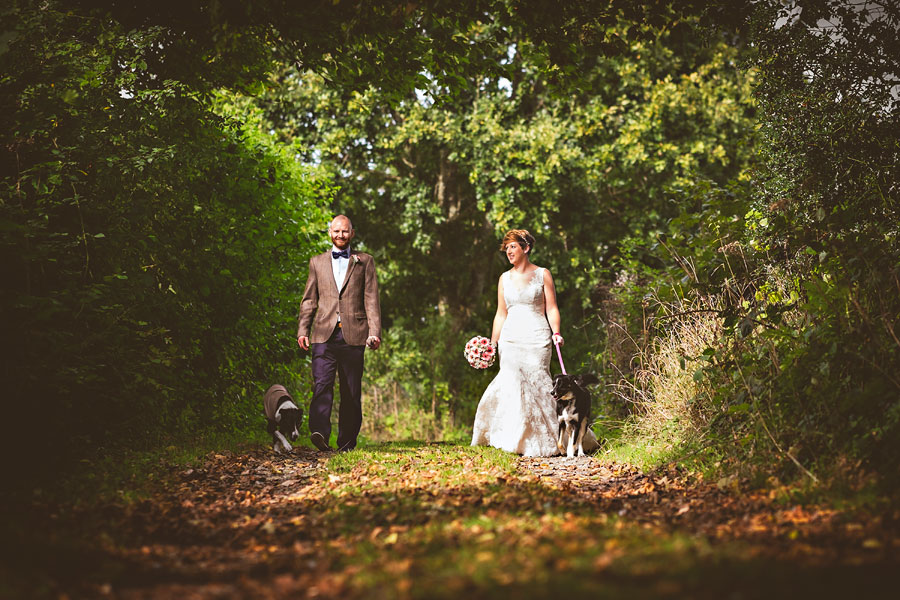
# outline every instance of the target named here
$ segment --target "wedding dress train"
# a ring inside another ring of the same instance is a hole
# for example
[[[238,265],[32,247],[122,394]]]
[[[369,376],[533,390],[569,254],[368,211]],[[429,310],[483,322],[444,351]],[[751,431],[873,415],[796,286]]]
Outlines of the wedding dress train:
[[[543,291],[544,269],[537,267],[528,283],[518,289],[512,281],[510,271],[504,273],[504,297],[507,307],[507,315],[498,342],[499,348],[500,370],[484,392],[476,411],[472,445],[488,445],[526,456],[552,456],[559,453],[556,442],[558,428],[555,403],[552,397],[552,382],[549,371],[551,352],[551,331],[546,317]],[[584,450],[589,451],[599,447],[595,437],[590,430],[585,437]]]

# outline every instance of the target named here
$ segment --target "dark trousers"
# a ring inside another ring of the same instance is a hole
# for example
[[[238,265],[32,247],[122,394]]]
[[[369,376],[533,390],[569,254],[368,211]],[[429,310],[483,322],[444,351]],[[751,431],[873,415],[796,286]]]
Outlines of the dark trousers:
[[[337,445],[340,450],[347,450],[355,448],[362,421],[361,386],[365,346],[351,346],[344,341],[341,328],[336,327],[329,340],[324,343],[315,343],[311,345],[312,356],[313,394],[310,406],[309,419],[310,432],[320,432],[327,442],[330,438],[331,430],[331,414],[333,405],[335,373],[339,374],[340,398]]]

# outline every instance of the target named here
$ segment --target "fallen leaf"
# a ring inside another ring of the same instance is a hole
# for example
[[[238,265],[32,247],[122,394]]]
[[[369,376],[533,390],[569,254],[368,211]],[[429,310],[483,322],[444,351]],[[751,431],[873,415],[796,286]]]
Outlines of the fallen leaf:
[[[260,527],[261,530],[270,535],[274,534],[276,530],[276,526],[271,519],[263,523]]]

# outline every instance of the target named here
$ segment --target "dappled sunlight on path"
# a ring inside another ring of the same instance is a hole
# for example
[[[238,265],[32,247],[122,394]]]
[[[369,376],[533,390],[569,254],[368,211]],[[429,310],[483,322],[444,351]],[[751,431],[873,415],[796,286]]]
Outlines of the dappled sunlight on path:
[[[38,531],[48,548],[59,545],[59,531],[68,532],[71,563],[60,550],[50,553],[61,561],[28,566],[19,576],[41,577],[45,597],[174,598],[479,598],[498,597],[539,598],[566,592],[617,597],[795,597],[798,590],[825,595],[885,583],[897,561],[897,524],[864,521],[821,508],[780,505],[764,494],[746,494],[726,486],[692,483],[677,470],[647,475],[627,465],[605,464],[592,458],[520,458],[494,449],[440,444],[410,443],[373,446],[345,454],[322,454],[302,447],[285,456],[263,449],[238,455],[210,454],[198,468],[173,468],[164,486],[147,500],[77,509],[58,507],[58,532]],[[855,588],[840,583],[865,575]]]
[[[890,561],[900,549],[900,509],[891,515],[849,515],[824,506],[805,506],[786,502],[773,490],[751,491],[742,489],[735,478],[726,478],[714,484],[699,482],[674,466],[653,474],[644,474],[631,465],[602,462],[593,458],[523,458],[519,459],[519,468],[540,477],[546,484],[565,491],[598,510],[638,523],[650,524],[705,537],[711,540],[747,542],[747,553],[759,556],[790,557],[808,564],[864,564]]]

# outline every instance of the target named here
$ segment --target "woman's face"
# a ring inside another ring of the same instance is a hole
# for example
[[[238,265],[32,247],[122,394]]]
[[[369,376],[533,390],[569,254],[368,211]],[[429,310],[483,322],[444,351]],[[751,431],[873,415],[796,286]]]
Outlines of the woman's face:
[[[507,257],[510,263],[515,264],[521,261],[526,255],[527,246],[523,247],[517,241],[513,241],[508,243],[505,250]]]

